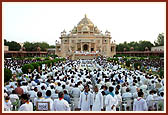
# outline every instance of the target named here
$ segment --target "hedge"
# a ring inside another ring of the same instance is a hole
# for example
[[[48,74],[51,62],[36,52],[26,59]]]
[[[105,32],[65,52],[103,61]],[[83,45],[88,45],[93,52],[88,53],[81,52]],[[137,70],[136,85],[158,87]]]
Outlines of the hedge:
[[[107,58],[107,61],[114,62],[118,61],[117,62],[117,64],[119,59],[117,58]]]
[[[47,64],[47,66],[50,66],[50,64],[55,65],[53,64],[61,61],[65,61],[67,59],[63,58],[56,58],[53,60],[48,60],[36,62],[29,64],[25,64],[22,68],[22,72],[24,73],[28,73],[28,69],[31,69],[31,73],[34,69],[37,69],[38,71],[38,67],[39,65],[41,69],[42,65],[43,64]]]
[[[134,68],[137,69],[138,69],[138,65],[140,69],[142,65],[142,63],[141,62],[137,62],[135,63],[134,64]]]
[[[38,63],[31,63],[34,67],[34,69],[38,70],[38,66],[40,66],[40,64]]]
[[[12,77],[12,73],[10,69],[8,69],[4,68],[4,82],[8,82]]]
[[[131,61],[127,60],[129,61],[126,61],[126,66],[129,67],[130,67]]]
[[[31,69],[31,73],[34,69],[34,66],[31,64],[25,64],[22,68],[22,72],[24,73],[28,73],[28,69]]]

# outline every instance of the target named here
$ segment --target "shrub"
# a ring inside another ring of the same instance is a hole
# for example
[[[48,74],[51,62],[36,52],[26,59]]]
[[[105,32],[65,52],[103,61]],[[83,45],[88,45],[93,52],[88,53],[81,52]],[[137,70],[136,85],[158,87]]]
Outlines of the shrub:
[[[45,60],[49,60],[49,57],[46,57]]]
[[[126,66],[129,67],[130,67],[131,61],[127,60],[129,61],[126,61]]]
[[[34,69],[34,66],[31,64],[25,64],[22,68],[22,72],[24,73],[28,73],[28,69],[31,69],[31,73]]]
[[[129,59],[125,58],[122,60],[126,61]]]
[[[39,57],[34,58],[37,60],[38,60],[42,59]]]
[[[164,78],[164,70],[165,69],[161,68],[159,70],[159,76],[162,78]]]
[[[138,69],[138,65],[140,69],[142,65],[142,63],[141,62],[137,62],[135,63],[134,64],[134,68],[137,69]]]
[[[38,70],[38,66],[40,66],[39,63],[31,63],[34,67],[34,69]]]
[[[44,62],[35,62],[41,67],[43,63]]]
[[[8,82],[12,77],[12,73],[11,70],[4,68],[4,82]]]

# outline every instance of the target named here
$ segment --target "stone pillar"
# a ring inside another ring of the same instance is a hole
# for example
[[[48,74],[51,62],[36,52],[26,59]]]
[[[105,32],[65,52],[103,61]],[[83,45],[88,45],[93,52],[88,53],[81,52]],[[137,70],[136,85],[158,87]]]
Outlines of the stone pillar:
[[[96,51],[96,44],[94,42],[94,51]]]
[[[89,43],[89,52],[91,52],[91,43]]]
[[[82,42],[81,44],[81,51],[83,51]]]

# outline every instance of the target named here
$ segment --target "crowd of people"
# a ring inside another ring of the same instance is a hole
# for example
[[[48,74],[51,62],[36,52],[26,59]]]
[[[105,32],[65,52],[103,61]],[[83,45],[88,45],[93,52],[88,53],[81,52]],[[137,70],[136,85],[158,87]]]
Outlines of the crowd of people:
[[[104,58],[97,58],[99,59],[85,60],[67,60],[64,62],[57,63],[51,67],[41,68],[43,69],[39,72],[35,69],[33,72],[26,74],[20,76],[5,83],[4,90],[4,111],[36,111],[40,110],[38,104],[38,103],[49,102],[48,111],[149,111],[164,110],[164,78],[159,78],[158,76],[142,72],[138,70],[130,70],[123,68],[119,65],[114,63],[109,62]],[[16,68],[12,66],[17,66],[18,71],[17,72],[21,73],[21,66],[15,61],[5,61],[10,62],[10,66],[7,68]]]

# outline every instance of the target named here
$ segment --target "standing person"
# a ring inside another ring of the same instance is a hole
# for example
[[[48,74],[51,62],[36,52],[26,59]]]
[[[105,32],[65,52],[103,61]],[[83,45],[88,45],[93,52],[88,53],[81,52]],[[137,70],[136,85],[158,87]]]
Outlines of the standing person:
[[[46,96],[44,100],[44,102],[49,102],[50,104],[50,112],[52,110],[53,102],[53,100],[51,98],[51,90],[47,90],[46,92]]]
[[[113,92],[114,88],[113,87],[109,87],[109,94],[106,96],[105,101],[106,111],[116,111],[116,107],[118,103],[117,97],[115,96]]]
[[[67,92],[67,90],[64,90],[64,100],[65,100],[70,104],[71,103],[70,98],[70,97]]]
[[[53,107],[52,110],[55,111],[70,111],[70,108],[68,103],[65,99],[64,101],[64,93],[63,92],[59,92],[58,95],[59,99],[55,99],[53,103]]]
[[[78,104],[80,96],[81,91],[80,90],[78,87],[78,84],[75,84],[75,86],[71,91],[72,99],[74,103],[74,109],[77,109],[78,108]]]
[[[21,87],[20,88],[21,84],[19,81],[17,84],[17,88],[15,88],[15,93],[19,95],[17,96],[21,96],[24,92],[22,88]]]
[[[29,98],[27,94],[22,94],[21,96],[21,100],[23,104],[21,105],[18,111],[33,111],[33,106],[32,102],[29,102]]]
[[[99,92],[99,90],[97,86],[95,86],[93,96],[93,104],[92,111],[99,111],[103,110],[103,96],[101,92]]]
[[[37,98],[34,99],[34,106],[36,109],[37,103],[38,102],[44,102],[44,99],[46,98],[42,97],[42,93],[43,92],[39,91],[37,93]]]
[[[89,86],[87,85],[85,85],[84,90],[80,95],[79,103],[78,108],[82,111],[90,111],[92,107],[92,95],[89,91]]]
[[[10,98],[11,97],[7,96],[5,97],[4,106],[4,111],[11,111],[12,109]]]
[[[147,104],[145,99],[143,99],[143,97],[144,93],[141,91],[139,92],[138,93],[138,97],[139,98],[135,99],[133,106],[133,111],[147,111],[148,109]]]

